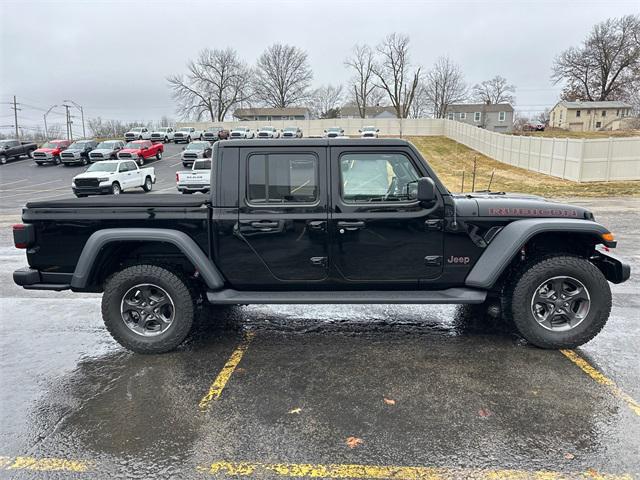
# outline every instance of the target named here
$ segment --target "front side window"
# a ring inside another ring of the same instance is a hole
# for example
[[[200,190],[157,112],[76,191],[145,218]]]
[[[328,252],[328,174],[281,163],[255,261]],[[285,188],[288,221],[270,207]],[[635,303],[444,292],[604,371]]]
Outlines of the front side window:
[[[400,201],[410,201],[416,198],[418,173],[408,157],[399,153],[353,153],[340,156],[340,166],[342,197],[345,202],[354,203],[389,202]]]
[[[474,115],[474,120],[475,122],[479,122],[481,119],[481,112],[475,112]]]
[[[257,204],[310,203],[318,201],[318,158],[311,154],[289,153],[291,154],[258,154],[250,156],[248,162],[248,188],[247,197],[250,203]]]

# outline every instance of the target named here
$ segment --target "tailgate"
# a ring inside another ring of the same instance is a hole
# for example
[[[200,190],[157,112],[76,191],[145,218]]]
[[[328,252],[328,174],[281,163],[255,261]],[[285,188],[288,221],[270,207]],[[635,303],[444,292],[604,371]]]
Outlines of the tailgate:
[[[178,183],[199,184],[209,184],[210,180],[210,174],[198,173],[187,172],[183,173],[179,172],[178,175]]]

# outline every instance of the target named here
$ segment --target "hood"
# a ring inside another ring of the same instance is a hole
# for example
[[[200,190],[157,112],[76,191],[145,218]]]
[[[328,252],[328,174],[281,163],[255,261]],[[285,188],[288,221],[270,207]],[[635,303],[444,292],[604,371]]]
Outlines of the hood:
[[[79,174],[74,177],[73,178],[74,182],[76,179],[83,178],[94,178],[109,177],[109,176],[114,174],[116,172],[84,172]]]
[[[519,193],[491,192],[476,192],[470,194],[454,196],[458,199],[465,199],[475,201],[479,217],[540,218],[555,218],[584,219],[593,220],[593,214],[583,207],[551,201],[539,196]]]
[[[90,153],[109,154],[113,152],[114,150],[115,149],[105,148],[101,148],[99,149],[95,149],[90,152]]]
[[[136,153],[140,152],[141,148],[124,148],[120,150],[119,153]]]
[[[34,151],[37,152],[50,153],[59,152],[60,150],[60,148],[38,148],[38,149]]]
[[[72,148],[74,149],[68,148],[65,151],[65,153],[80,153],[84,152],[85,149],[77,148]]]

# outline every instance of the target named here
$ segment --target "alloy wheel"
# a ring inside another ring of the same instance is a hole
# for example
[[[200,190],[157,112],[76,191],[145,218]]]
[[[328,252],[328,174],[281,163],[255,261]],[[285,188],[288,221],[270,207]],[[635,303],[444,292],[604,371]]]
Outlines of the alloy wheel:
[[[531,302],[531,312],[535,320],[544,328],[551,331],[567,331],[576,327],[585,319],[589,312],[591,303],[591,298],[589,292],[583,283],[573,277],[563,276],[548,278],[535,289]]]
[[[129,329],[135,333],[142,336],[154,336],[159,335],[166,331],[171,325],[175,317],[175,305],[170,295],[162,288],[157,285],[149,283],[136,285],[128,290],[124,295],[121,302],[121,312],[122,320]]]

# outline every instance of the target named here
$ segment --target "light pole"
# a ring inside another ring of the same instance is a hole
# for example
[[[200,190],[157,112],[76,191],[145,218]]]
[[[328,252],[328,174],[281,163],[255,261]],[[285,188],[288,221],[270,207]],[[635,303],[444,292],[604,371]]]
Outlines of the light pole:
[[[82,123],[83,133],[83,138],[86,138],[85,123],[84,118],[83,107],[75,102],[71,100],[64,100],[64,102],[68,102],[72,104],[77,108],[80,110],[81,114]]]
[[[53,109],[57,107],[59,105],[52,105],[43,116],[44,120],[45,140],[48,140],[48,133],[47,120],[47,116],[51,111]]]

